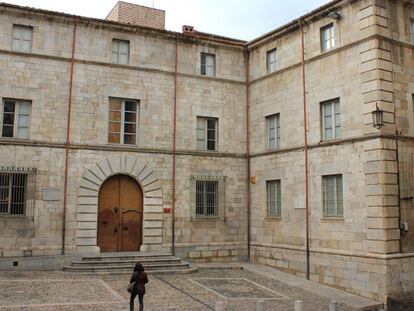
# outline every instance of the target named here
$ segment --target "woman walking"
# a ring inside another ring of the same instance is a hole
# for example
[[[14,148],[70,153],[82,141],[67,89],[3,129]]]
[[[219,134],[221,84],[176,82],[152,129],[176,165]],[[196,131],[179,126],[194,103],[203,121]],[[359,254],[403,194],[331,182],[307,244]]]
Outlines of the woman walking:
[[[134,302],[137,295],[138,295],[139,303],[139,311],[143,311],[143,297],[145,294],[145,284],[148,283],[148,279],[147,275],[144,271],[144,268],[141,263],[137,262],[135,266],[133,274],[131,277],[130,282],[131,286],[134,282],[134,284],[132,287],[130,299],[130,311],[134,311]]]

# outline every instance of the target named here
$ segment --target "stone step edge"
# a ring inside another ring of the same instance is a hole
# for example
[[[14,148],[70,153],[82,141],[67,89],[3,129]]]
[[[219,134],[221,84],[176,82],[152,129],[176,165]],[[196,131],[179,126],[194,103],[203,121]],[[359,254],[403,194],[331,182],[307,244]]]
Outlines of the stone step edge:
[[[84,265],[101,264],[120,263],[133,264],[138,262],[137,260],[112,260],[98,261],[100,260],[95,261],[89,260],[86,261],[82,260],[75,260],[71,262],[73,263],[71,264],[80,264]],[[181,259],[177,258],[170,258],[166,259],[162,258],[163,259],[148,259],[138,261],[144,265],[144,268],[146,264],[158,262],[181,262]]]
[[[186,269],[177,269],[155,270],[149,270],[145,272],[148,274],[188,274],[193,273],[197,271],[197,267],[190,267]],[[127,271],[95,271],[97,272],[89,271],[85,271],[81,272],[75,271],[70,271],[64,270],[66,271],[72,273],[70,274],[79,275],[122,275],[126,274],[130,275],[132,274],[130,269]]]
[[[87,266],[89,265],[81,266],[75,266],[72,265],[68,266],[64,266],[64,269],[70,269],[75,270],[73,269],[82,270],[86,270],[90,269],[94,270],[95,269],[99,270],[110,269],[124,269],[128,268],[129,269],[133,269],[135,265],[117,265],[109,266],[111,265],[97,266]],[[159,264],[147,265],[146,268],[149,269],[159,267],[188,267],[189,263],[184,262],[180,262],[180,263],[167,264],[163,263]]]

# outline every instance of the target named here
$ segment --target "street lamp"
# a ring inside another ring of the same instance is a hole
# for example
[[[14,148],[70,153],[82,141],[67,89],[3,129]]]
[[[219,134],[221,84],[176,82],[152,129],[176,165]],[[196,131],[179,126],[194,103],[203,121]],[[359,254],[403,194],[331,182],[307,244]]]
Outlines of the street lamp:
[[[373,128],[374,127],[378,129],[382,128],[384,126],[383,119],[383,115],[384,111],[383,111],[378,108],[378,104],[376,104],[376,110],[372,111],[373,124]]]

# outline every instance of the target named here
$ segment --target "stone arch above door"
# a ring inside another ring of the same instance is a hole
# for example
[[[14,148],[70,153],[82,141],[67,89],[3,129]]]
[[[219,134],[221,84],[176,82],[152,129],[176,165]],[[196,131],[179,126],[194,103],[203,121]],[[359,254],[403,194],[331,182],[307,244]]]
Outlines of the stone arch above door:
[[[111,176],[121,174],[129,175],[139,183],[143,192],[143,238],[141,251],[154,251],[161,250],[162,244],[163,218],[163,196],[161,184],[157,173],[146,163],[139,158],[128,155],[114,155],[102,159],[86,169],[80,181],[77,202],[77,224],[76,243],[78,252],[83,253],[95,253],[100,252],[97,242],[97,227],[98,197],[99,191],[103,183]]]

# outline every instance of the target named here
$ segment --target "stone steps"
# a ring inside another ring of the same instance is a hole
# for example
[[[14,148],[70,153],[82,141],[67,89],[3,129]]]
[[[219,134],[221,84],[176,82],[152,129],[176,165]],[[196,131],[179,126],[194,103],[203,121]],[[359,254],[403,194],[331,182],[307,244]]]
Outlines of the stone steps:
[[[145,253],[137,252],[135,253],[105,253],[97,255],[88,255],[82,256],[80,260],[75,260],[68,266],[63,267],[65,271],[81,274],[132,274],[134,266],[138,262],[142,263],[146,272],[150,274],[183,273],[190,273],[196,271],[196,268],[190,266],[188,262],[183,261],[179,258],[166,253]]]

